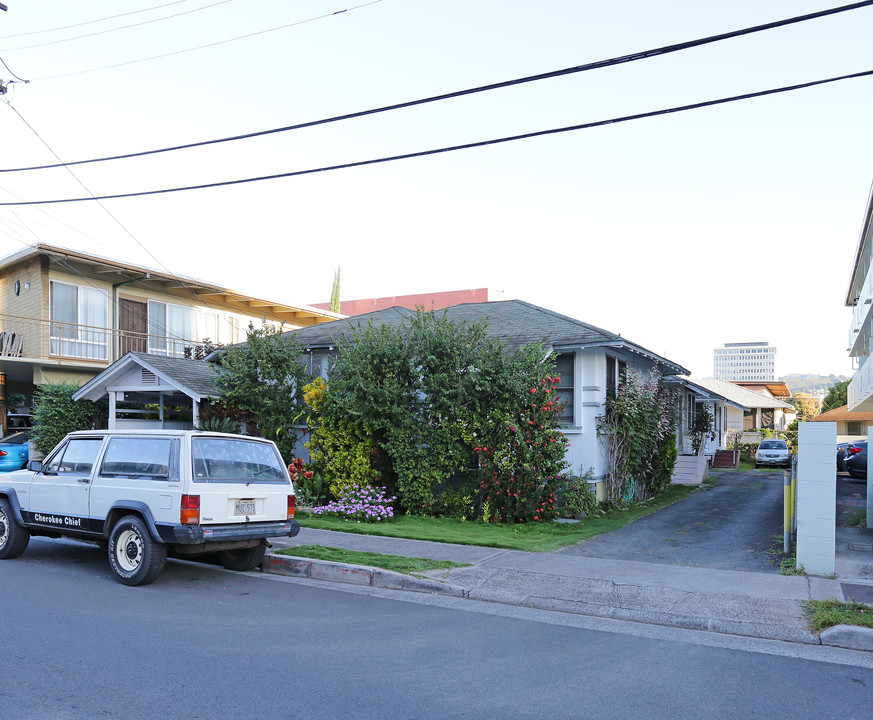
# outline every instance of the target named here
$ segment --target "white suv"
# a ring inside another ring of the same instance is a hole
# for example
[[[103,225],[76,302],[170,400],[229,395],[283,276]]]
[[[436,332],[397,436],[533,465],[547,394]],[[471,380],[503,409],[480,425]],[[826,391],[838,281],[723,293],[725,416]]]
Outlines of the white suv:
[[[253,570],[262,560],[269,537],[297,536],[300,526],[294,519],[295,494],[288,472],[274,443],[260,438],[194,431],[152,430],[103,430],[70,433],[43,462],[32,461],[27,469],[4,474],[0,480],[0,559],[16,557],[25,551],[31,535],[53,537],[67,536],[107,544],[110,567],[122,584],[139,585],[154,581],[164,568],[168,547],[187,558],[213,551],[224,566],[234,570]]]

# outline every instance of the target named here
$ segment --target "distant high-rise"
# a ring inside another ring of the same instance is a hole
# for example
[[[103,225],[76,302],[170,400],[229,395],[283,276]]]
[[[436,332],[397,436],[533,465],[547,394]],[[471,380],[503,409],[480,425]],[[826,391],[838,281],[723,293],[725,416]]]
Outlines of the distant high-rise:
[[[714,377],[732,382],[743,381],[775,381],[775,361],[776,347],[769,346],[767,342],[749,342],[747,343],[725,343],[724,348],[715,348],[714,353]]]

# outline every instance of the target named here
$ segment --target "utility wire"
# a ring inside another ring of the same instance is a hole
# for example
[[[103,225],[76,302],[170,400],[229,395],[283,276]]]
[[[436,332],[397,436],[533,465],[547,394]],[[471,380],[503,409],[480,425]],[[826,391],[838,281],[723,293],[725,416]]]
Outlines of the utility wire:
[[[5,40],[17,37],[42,34],[64,30],[71,29],[131,15],[142,13],[184,3],[191,0],[176,0],[172,2],[160,5],[110,16],[106,17],[65,26],[21,33],[5,36],[0,36],[0,40]]]
[[[197,8],[183,11],[164,17],[147,20],[141,22],[109,29],[97,31],[83,35],[55,40],[31,45],[5,49],[4,52],[8,52],[32,49],[84,39],[122,30],[138,27],[190,14],[215,7],[233,1],[231,0],[218,0],[211,4]]]
[[[147,191],[85,197],[19,202],[0,202],[0,206],[39,205],[128,198],[221,187],[286,178],[403,160],[475,148],[614,124],[686,111],[781,93],[873,75],[873,70],[856,73],[734,96],[592,122],[452,146],[373,159],[263,176]]]
[[[157,55],[84,70],[37,78],[34,81],[43,81],[52,80],[75,76],[165,58],[209,48],[257,36],[324,19],[379,3],[384,0],[373,0],[359,5],[294,22],[202,45]]]
[[[132,158],[247,139],[285,132],[357,118],[513,86],[593,70],[655,57],[733,38],[802,22],[873,5],[873,0],[865,1],[733,31],[716,35],[562,69],[410,101],[287,126],[226,137],[150,150],[69,162],[67,166],[86,164]],[[4,169],[0,168],[0,172],[13,172],[48,169],[62,167],[56,163],[36,166]]]
[[[218,309],[202,297],[192,288],[165,266],[143,243],[139,241],[127,227],[101,202],[101,198],[95,196],[90,190],[75,174],[68,166],[68,172],[89,195],[89,199],[94,200],[119,227],[169,275],[194,297],[208,307]],[[41,136],[27,121],[16,108],[10,105],[12,109],[56,159],[60,161],[59,157],[49,145]],[[24,202],[15,204],[24,204],[28,205],[41,203]]]

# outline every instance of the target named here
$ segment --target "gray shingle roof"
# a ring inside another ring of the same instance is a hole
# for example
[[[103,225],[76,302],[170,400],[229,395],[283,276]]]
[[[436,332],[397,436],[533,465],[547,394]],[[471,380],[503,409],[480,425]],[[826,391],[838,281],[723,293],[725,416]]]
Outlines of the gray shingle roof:
[[[205,361],[149,355],[145,353],[131,352],[129,354],[139,359],[144,366],[150,367],[187,388],[202,396],[220,397],[214,381],[219,372],[215,365]]]
[[[601,345],[621,346],[654,359],[664,374],[689,374],[688,370],[639,346],[614,333],[521,300],[459,304],[436,312],[458,322],[487,319],[489,335],[505,340],[511,348],[517,348],[527,343],[541,341],[546,347],[581,347]],[[399,307],[395,307],[314,326],[290,331],[286,335],[311,348],[335,346],[342,335],[358,327],[366,327],[368,322],[398,325],[415,312]]]
[[[778,408],[794,410],[793,406],[775,398],[768,394],[760,393],[742,387],[722,379],[695,379],[691,382],[718,394],[725,398],[748,408]]]

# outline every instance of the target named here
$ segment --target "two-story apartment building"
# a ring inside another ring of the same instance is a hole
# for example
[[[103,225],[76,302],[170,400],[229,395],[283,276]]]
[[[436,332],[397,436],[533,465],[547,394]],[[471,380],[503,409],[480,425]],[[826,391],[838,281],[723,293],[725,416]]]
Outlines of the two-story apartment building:
[[[211,283],[49,245],[37,244],[0,260],[0,388],[6,387],[1,402],[10,394],[24,395],[29,405],[36,385],[65,380],[83,384],[129,352],[174,358],[197,357],[208,343],[230,344],[244,341],[250,321],[258,325],[263,321],[287,329],[302,328],[343,317],[325,310],[258,299]],[[0,419],[5,422],[5,407],[0,407]]]
[[[857,361],[858,367],[848,387],[848,411],[873,411],[873,364],[870,359],[873,342],[873,222],[873,187],[871,189],[864,216],[862,229],[852,269],[846,300],[846,306],[853,308],[853,316],[849,330],[848,349],[849,355]]]

